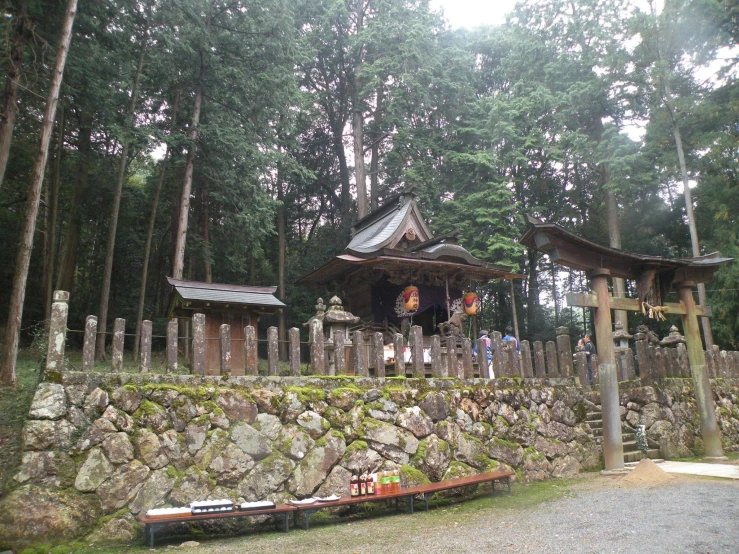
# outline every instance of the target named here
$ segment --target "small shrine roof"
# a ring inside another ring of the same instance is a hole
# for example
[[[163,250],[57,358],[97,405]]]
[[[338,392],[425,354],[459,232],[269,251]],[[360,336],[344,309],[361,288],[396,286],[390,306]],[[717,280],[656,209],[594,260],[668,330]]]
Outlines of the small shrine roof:
[[[732,261],[732,258],[721,258],[717,252],[694,258],[669,258],[632,253],[604,246],[585,239],[556,224],[548,223],[527,215],[526,219],[529,227],[519,241],[522,245],[547,253],[551,260],[564,266],[583,271],[605,268],[609,269],[614,277],[637,280],[646,272],[671,275],[670,281],[710,282],[714,274],[722,264]]]
[[[277,287],[268,287],[236,285],[180,280],[167,277],[168,282],[176,293],[185,301],[200,301],[214,303],[246,305],[259,307],[282,308],[286,305],[274,296]]]

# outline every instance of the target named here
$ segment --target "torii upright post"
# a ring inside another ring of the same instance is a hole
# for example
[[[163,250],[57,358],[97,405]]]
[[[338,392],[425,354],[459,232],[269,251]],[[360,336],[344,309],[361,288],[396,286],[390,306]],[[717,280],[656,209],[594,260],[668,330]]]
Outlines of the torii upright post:
[[[695,304],[692,292],[693,282],[685,281],[674,285],[678,292],[678,298],[684,305],[685,313],[681,315],[692,378],[693,379],[706,457],[717,458],[725,458],[721,442],[721,435],[716,421],[714,401],[703,351]]]
[[[612,326],[610,298],[608,288],[608,278],[611,272],[607,269],[594,269],[588,273],[591,287],[597,298],[597,306],[594,319],[599,361],[598,373],[603,427],[603,448],[605,467],[607,471],[622,469],[624,464],[617,371],[615,361],[614,343],[612,336]]]

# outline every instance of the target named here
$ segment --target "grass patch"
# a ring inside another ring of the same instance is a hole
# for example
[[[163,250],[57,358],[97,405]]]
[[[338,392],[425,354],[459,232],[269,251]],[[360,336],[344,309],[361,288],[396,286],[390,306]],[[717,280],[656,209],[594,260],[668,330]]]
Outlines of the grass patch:
[[[17,471],[21,461],[21,435],[23,426],[27,418],[34,392],[40,377],[40,363],[36,353],[22,351],[18,358],[16,366],[16,387],[0,387],[0,441],[0,490],[6,493],[16,485],[12,478]]]

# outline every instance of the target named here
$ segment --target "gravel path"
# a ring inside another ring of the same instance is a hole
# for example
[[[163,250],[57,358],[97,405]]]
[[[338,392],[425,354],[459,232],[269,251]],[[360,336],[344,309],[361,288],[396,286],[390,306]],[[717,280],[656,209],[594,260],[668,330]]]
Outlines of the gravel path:
[[[351,522],[339,522],[311,528],[309,532],[294,530],[289,533],[252,534],[225,540],[204,540],[199,547],[176,549],[187,554],[283,553],[317,552],[321,554],[340,553],[419,553],[428,554],[451,553],[644,553],[739,553],[739,482],[680,477],[667,484],[654,487],[626,485],[618,478],[590,475],[572,482],[561,497],[526,508],[509,508],[502,496],[492,505],[484,500],[464,503],[413,515],[392,514]]]

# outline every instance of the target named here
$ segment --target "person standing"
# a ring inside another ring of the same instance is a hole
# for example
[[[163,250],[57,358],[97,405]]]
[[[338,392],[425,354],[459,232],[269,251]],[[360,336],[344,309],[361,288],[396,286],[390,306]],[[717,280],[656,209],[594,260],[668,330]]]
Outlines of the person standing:
[[[511,326],[507,326],[505,330],[505,336],[501,339],[504,341],[513,343],[517,352],[520,352],[520,347],[517,339],[513,333],[513,329]]]
[[[594,380],[593,378],[592,361],[592,357],[595,353],[595,349],[589,334],[585,334],[583,338],[584,347],[584,351],[586,355],[588,376],[589,384],[593,385]]]

